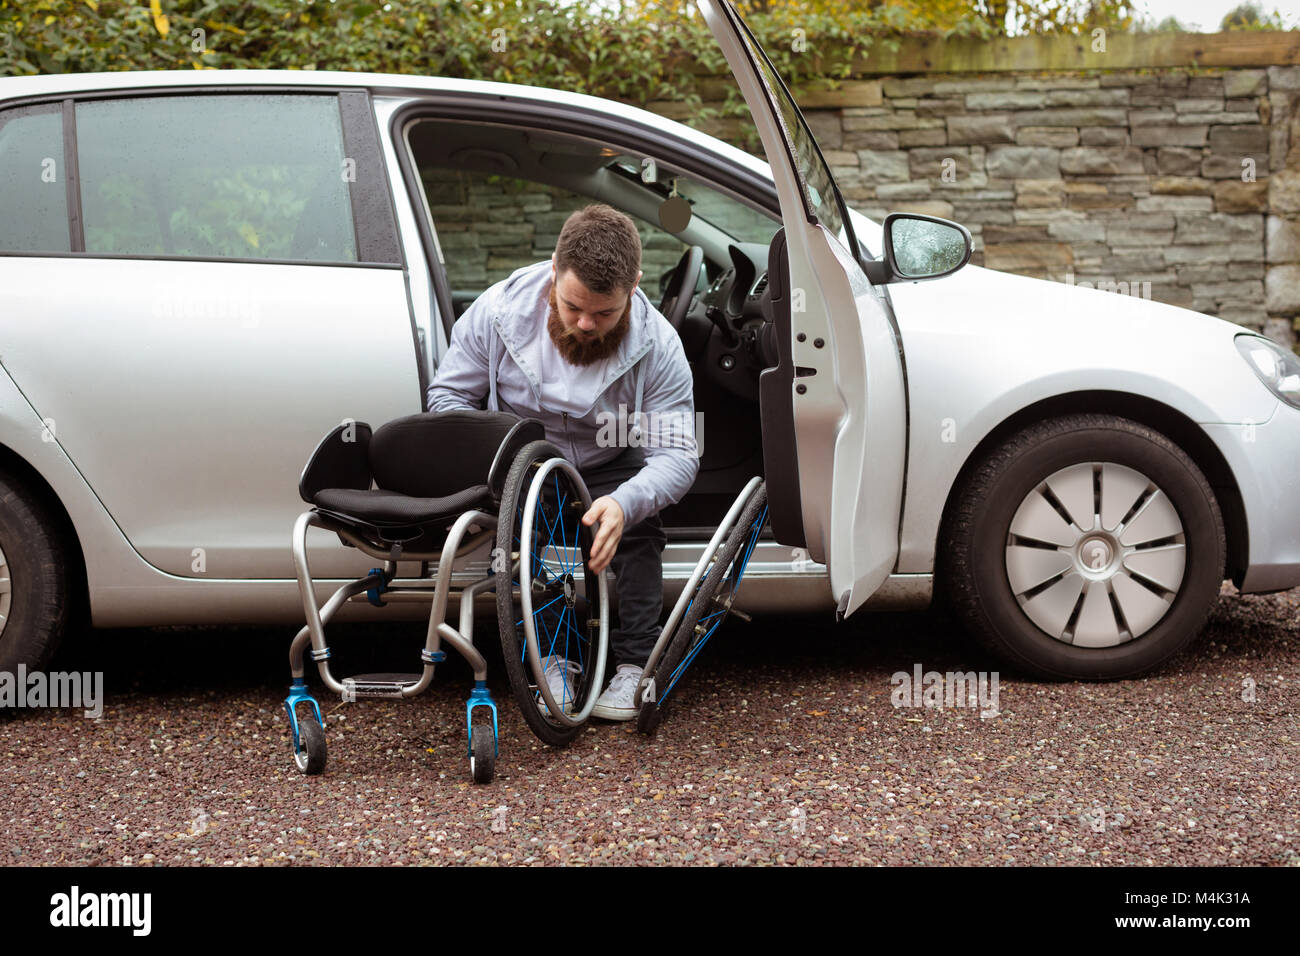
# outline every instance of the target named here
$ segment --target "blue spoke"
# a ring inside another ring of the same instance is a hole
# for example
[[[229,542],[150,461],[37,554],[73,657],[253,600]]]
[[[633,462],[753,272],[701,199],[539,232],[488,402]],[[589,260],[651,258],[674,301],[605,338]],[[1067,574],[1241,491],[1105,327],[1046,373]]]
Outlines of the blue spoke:
[[[541,608],[534,611],[533,615],[535,627],[535,632],[538,625],[540,625],[544,636],[550,640],[547,656],[552,656],[554,652],[554,643],[555,639],[547,629],[543,612],[552,604],[562,596],[558,596]],[[540,652],[542,642],[539,637],[538,642]]]
[[[548,548],[554,549],[554,528],[546,518],[544,506],[539,508],[535,511],[535,531],[540,538],[540,532],[536,527],[539,521],[546,526],[547,532],[545,543],[542,548],[542,554],[544,555]],[[540,563],[545,564],[545,558],[539,558]],[[563,562],[560,560],[561,572],[563,572]],[[539,505],[542,504],[539,496]]]
[[[555,625],[554,632],[547,632],[547,635],[550,640],[547,650],[547,657],[555,657],[555,646],[560,632],[563,626],[564,619],[568,610],[567,606],[561,606],[560,615]]]
[[[688,650],[683,659],[671,674],[667,687],[659,694],[658,701],[662,703],[701,650],[715,632],[727,615],[729,608],[724,606],[705,615],[696,623],[696,627],[707,626],[703,634]],[[765,505],[763,510],[751,525],[743,547],[725,574],[730,588],[714,597],[725,602],[735,591],[742,579],[766,520],[767,510]],[[709,568],[701,579],[701,588],[714,568],[712,562]],[[699,591],[698,587],[688,607],[693,604]]]
[[[553,598],[540,608],[534,609],[533,613],[534,619],[547,608],[556,601],[562,599],[563,595],[561,594]],[[522,618],[516,621],[516,626],[521,626],[523,622]],[[524,651],[526,654],[526,641],[524,642]],[[524,655],[521,653],[521,661]]]

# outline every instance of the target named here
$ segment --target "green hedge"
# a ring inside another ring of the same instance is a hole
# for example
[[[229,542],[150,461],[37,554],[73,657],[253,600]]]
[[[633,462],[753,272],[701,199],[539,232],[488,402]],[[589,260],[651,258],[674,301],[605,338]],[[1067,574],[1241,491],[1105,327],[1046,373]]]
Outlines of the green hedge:
[[[563,4],[550,0],[487,4],[434,0],[377,4],[363,0],[160,0],[126,3],[115,0],[0,0],[0,75],[144,69],[236,68],[321,69],[436,75],[518,82],[596,94],[642,105],[652,100],[677,100],[693,107],[692,123],[705,124],[715,115],[702,107],[701,82],[708,73],[726,72],[725,63],[693,3],[676,0],[629,5],[626,12],[592,0]],[[886,4],[871,8],[831,3],[823,10],[764,3],[765,10],[748,12],[747,19],[787,80],[846,77],[854,59],[867,55],[872,43],[895,44],[897,37],[929,22],[900,4]],[[984,34],[988,26],[976,18],[962,20],[948,32]],[[720,112],[740,113],[740,105],[733,94]]]

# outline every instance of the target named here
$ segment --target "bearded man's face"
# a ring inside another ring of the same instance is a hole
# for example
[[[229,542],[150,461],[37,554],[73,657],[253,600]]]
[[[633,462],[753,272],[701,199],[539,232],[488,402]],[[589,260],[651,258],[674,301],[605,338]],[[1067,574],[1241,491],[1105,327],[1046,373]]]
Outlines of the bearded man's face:
[[[603,295],[591,291],[578,277],[568,270],[556,274],[553,269],[553,280],[549,295],[550,310],[547,323],[548,332],[561,355],[570,363],[577,366],[587,366],[613,355],[627,333],[630,323],[632,290],[616,291]]]

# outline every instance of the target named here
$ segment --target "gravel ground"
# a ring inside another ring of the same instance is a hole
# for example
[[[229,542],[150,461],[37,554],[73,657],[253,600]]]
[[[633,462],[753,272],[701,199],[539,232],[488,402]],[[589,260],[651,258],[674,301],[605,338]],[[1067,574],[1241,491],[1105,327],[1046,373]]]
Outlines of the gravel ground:
[[[698,661],[656,738],[642,738],[625,725],[596,722],[566,751],[539,744],[514,709],[496,651],[490,684],[500,704],[502,753],[493,785],[470,784],[462,720],[471,673],[459,662],[443,665],[429,694],[406,703],[321,701],[328,720],[329,765],[323,777],[303,778],[292,768],[283,709],[289,629],[162,629],[90,633],[67,643],[51,670],[104,670],[106,706],[99,721],[68,711],[24,711],[0,717],[0,864],[172,865],[509,863],[626,864],[1300,864],[1300,799],[1295,754],[1300,677],[1300,592],[1242,598],[1227,585],[1208,630],[1190,652],[1148,679],[1106,684],[1046,684],[1001,675],[998,716],[981,718],[977,708],[894,708],[890,675],[897,671],[993,669],[941,615],[863,615],[841,626],[819,619],[732,620]],[[417,654],[424,628],[416,624],[332,629],[338,673],[388,669]],[[1254,680],[1255,701],[1242,700],[1247,680]]]

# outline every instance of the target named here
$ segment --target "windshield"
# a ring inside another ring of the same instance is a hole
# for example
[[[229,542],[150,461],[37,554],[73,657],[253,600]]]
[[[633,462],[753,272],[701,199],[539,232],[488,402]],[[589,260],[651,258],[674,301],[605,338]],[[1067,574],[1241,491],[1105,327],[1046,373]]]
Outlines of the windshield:
[[[822,155],[796,104],[772,65],[743,22],[737,17],[743,38],[759,71],[769,97],[776,106],[788,147],[793,157],[804,194],[808,213],[835,235],[849,251],[856,250],[857,246],[849,216]]]

